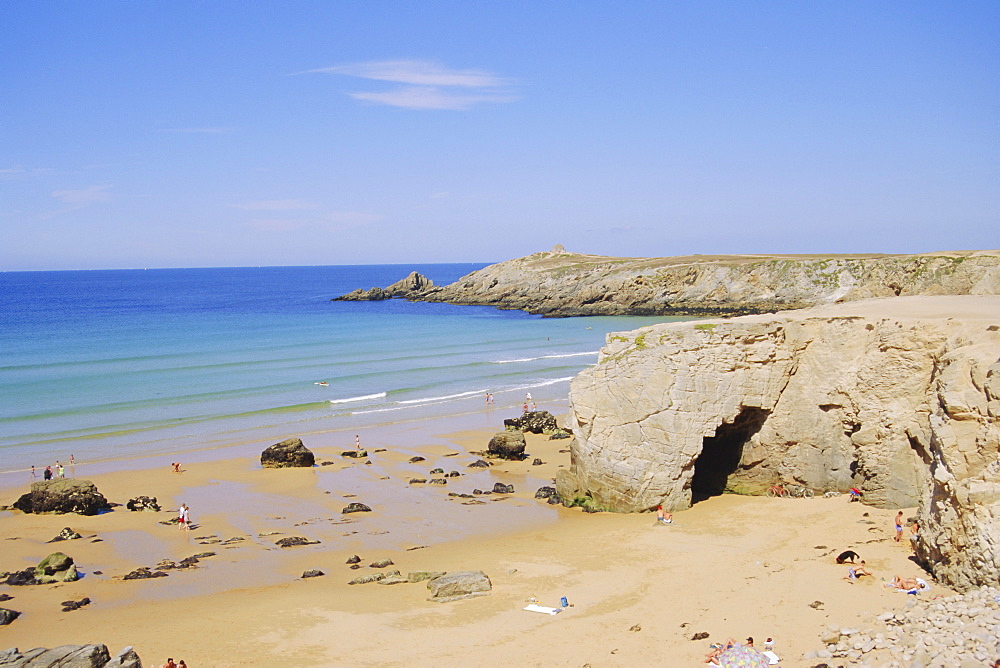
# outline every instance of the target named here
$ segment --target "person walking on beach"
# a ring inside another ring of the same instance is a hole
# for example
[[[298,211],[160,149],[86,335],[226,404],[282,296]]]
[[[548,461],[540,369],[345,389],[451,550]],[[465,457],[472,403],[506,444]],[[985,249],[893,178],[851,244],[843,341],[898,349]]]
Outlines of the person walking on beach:
[[[361,448],[360,441],[360,436],[356,434],[355,440],[356,438],[356,450],[360,452]]]
[[[57,476],[62,479],[65,478],[65,471],[64,466],[60,463],[57,462]]]
[[[180,507],[178,517],[178,525],[180,530],[190,529],[190,525],[189,508],[183,503]]]
[[[46,466],[45,470],[43,472],[43,479],[47,481],[52,479],[52,471],[51,466]]]
[[[899,511],[895,519],[895,536],[894,540],[897,542],[901,541],[902,534],[903,516],[903,512]]]
[[[36,470],[34,465],[32,465],[31,468],[31,479],[36,479],[37,477]]]

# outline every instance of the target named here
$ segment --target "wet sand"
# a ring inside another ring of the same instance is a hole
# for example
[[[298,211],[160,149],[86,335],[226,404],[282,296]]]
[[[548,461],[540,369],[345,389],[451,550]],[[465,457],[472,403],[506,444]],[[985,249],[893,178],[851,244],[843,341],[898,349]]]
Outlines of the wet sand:
[[[343,435],[311,448],[326,465],[308,469],[261,469],[257,457],[194,461],[180,474],[171,473],[167,462],[150,469],[121,468],[89,477],[111,501],[122,503],[140,494],[158,497],[163,513],[133,513],[122,507],[98,516],[0,514],[0,570],[23,570],[57,549],[73,556],[85,576],[77,583],[0,589],[15,598],[1,605],[23,613],[12,625],[0,627],[0,648],[99,642],[116,651],[132,644],[147,665],[161,665],[169,655],[193,666],[290,665],[294,666],[699,665],[711,641],[772,635],[784,666],[810,665],[797,657],[821,646],[817,636],[827,624],[864,626],[866,619],[905,603],[906,597],[882,587],[881,578],[919,574],[906,544],[892,541],[892,512],[848,503],[846,496],[805,500],[721,496],[676,514],[673,526],[657,526],[652,515],[587,514],[534,500],[534,491],[569,463],[568,441],[527,434],[529,459],[480,471],[468,468],[495,429],[469,429],[441,436],[424,429],[390,429],[363,437],[372,465],[339,456],[349,443]],[[429,603],[425,584],[346,585],[377,559],[390,558],[402,573],[421,570],[484,570],[493,581],[492,595],[450,603]],[[121,576],[134,569],[206,551],[216,551],[195,569],[172,570],[164,579],[122,581]],[[847,583],[833,557],[847,547],[858,551],[877,575],[874,580]],[[183,501],[191,507],[195,529],[187,532],[162,524]],[[554,617],[521,610],[530,597],[555,607],[563,595],[574,605]],[[409,484],[436,467],[464,474],[442,486]],[[515,493],[466,499],[447,495],[491,488],[496,480],[515,486]],[[287,536],[303,536],[320,544],[282,549],[273,543]],[[74,612],[61,613],[59,602],[89,596],[94,603]],[[47,544],[65,525],[80,531],[84,539]],[[351,500],[371,505],[372,513],[340,514]],[[10,504],[27,487],[0,489],[0,504]],[[325,570],[326,576],[301,580],[303,570]],[[363,567],[352,571],[345,560],[357,553]],[[689,640],[696,631],[711,634],[707,640]]]

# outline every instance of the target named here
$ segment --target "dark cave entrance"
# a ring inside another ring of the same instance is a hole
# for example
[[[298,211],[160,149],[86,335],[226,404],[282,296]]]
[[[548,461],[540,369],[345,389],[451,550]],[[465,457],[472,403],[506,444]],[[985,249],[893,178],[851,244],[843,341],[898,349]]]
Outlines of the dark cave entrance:
[[[695,503],[723,493],[730,475],[735,472],[742,458],[744,446],[749,439],[761,429],[770,411],[754,407],[743,407],[732,423],[724,423],[716,428],[714,437],[704,437],[702,452],[695,461],[693,476],[691,482],[692,502]]]

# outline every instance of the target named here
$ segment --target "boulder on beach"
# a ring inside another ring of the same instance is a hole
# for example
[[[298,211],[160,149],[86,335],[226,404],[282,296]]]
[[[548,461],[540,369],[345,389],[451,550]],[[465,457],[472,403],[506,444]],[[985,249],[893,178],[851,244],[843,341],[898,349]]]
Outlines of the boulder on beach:
[[[55,479],[32,483],[30,492],[23,495],[14,503],[13,507],[26,513],[77,513],[83,515],[95,515],[110,508],[108,501],[98,490],[93,482],[81,479]]]
[[[506,429],[532,433],[536,434],[549,433],[556,431],[558,427],[555,417],[547,411],[529,411],[517,418],[503,420]]]
[[[346,514],[360,512],[371,512],[371,508],[364,504],[356,502],[352,502],[342,510],[342,514]]]
[[[131,646],[125,648],[112,658],[106,645],[90,644],[92,645],[65,645],[54,648],[36,648],[22,652],[17,647],[0,652],[0,666],[9,666],[13,668],[55,667],[70,668],[142,668],[142,662]]]
[[[341,451],[341,457],[359,459],[368,457],[368,452],[364,449],[359,450],[351,450]]]
[[[512,432],[500,432],[494,435],[490,441],[488,447],[488,452],[491,456],[508,460],[521,461],[525,456],[524,452],[526,445],[525,439],[523,433],[518,431]]]
[[[126,504],[126,506],[129,511],[138,512],[142,511],[149,512],[159,512],[161,508],[158,503],[156,497],[143,496],[139,496],[129,500]]]
[[[0,626],[7,625],[13,622],[20,614],[20,612],[4,608],[0,608]],[[0,665],[3,665],[2,661],[0,661]]]
[[[557,493],[555,488],[551,486],[541,486],[536,492],[534,498],[539,499],[547,499],[553,496]]]
[[[279,443],[271,445],[262,452],[260,460],[263,467],[268,468],[295,467],[312,467],[315,463],[315,456],[303,443],[300,438],[289,438]]]
[[[512,484],[508,485],[498,482],[494,486],[492,492],[499,494],[509,494],[514,493],[514,487]]]
[[[303,572],[301,576],[302,579],[306,579],[311,578],[324,576],[325,572],[319,569],[310,569]]]
[[[80,578],[72,558],[65,554],[60,552],[51,554],[41,561],[35,569],[35,579],[38,584],[46,584],[56,582],[70,582],[75,581]]]
[[[484,460],[480,459],[475,461],[468,465],[468,468],[489,468],[490,464]]]
[[[483,571],[462,571],[450,573],[429,580],[427,586],[431,593],[431,600],[440,602],[444,602],[477,596],[489,594],[492,588],[491,580]]]

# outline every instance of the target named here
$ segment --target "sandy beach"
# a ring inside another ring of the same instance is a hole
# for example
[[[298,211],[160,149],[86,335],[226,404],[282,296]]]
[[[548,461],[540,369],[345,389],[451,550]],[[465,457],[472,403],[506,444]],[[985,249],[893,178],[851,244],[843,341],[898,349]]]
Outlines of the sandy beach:
[[[414,429],[368,446],[372,464],[342,458],[336,445],[314,447],[318,461],[334,463],[309,469],[262,469],[255,457],[197,461],[177,475],[168,466],[112,471],[89,476],[110,501],[121,503],[141,494],[159,498],[161,513],[130,512],[122,506],[99,516],[0,514],[4,547],[0,570],[21,570],[59,549],[73,556],[85,577],[74,583],[1,589],[15,598],[3,604],[23,615],[0,631],[0,646],[25,648],[94,642],[107,644],[113,652],[132,644],[147,665],[160,665],[168,656],[185,659],[190,666],[285,665],[304,666],[699,665],[711,641],[773,636],[784,666],[806,665],[802,653],[822,646],[818,636],[828,624],[861,626],[882,611],[903,606],[906,597],[881,586],[895,574],[918,575],[908,544],[892,541],[892,512],[849,503],[846,496],[805,500],[720,495],[677,514],[673,526],[656,525],[653,514],[589,514],[533,499],[535,491],[569,463],[568,442],[528,434],[528,460],[497,464],[485,472],[467,467],[486,446],[493,430],[475,429],[440,436]],[[347,585],[352,578],[375,571],[367,564],[387,557],[404,576],[410,571],[483,570],[494,585],[491,595],[448,603],[429,602],[425,584]],[[166,578],[124,581],[120,578],[133,569],[213,550],[193,569],[171,570]],[[865,558],[876,577],[849,584],[833,557],[849,547]],[[445,486],[413,485],[408,481],[438,467],[463,473]],[[522,610],[530,599],[555,607],[564,595],[571,605],[555,617]],[[193,531],[164,524],[182,502],[192,507]],[[492,487],[494,480],[515,485],[514,495],[448,496]],[[66,525],[84,535],[80,540],[46,544]],[[273,543],[291,535],[321,542],[283,549]],[[78,611],[60,612],[60,602],[86,597],[94,602]],[[370,504],[374,512],[343,515],[340,510],[353,500]],[[27,486],[2,490],[1,504],[11,504]],[[353,570],[345,563],[354,553],[361,557],[361,568]],[[325,577],[301,579],[304,570],[324,570]],[[708,639],[692,641],[694,633],[709,633]]]

